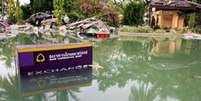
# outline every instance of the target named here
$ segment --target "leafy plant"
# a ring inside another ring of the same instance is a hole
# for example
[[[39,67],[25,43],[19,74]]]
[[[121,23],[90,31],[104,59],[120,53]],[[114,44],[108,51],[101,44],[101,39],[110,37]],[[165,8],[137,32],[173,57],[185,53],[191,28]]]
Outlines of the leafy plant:
[[[107,24],[111,26],[118,27],[119,25],[119,21],[118,14],[119,16],[118,12],[114,11],[107,11],[109,12],[105,12],[105,15],[104,13],[101,19],[106,22],[107,22]]]
[[[166,30],[164,29],[158,29],[154,31],[157,33],[166,33]]]
[[[29,5],[22,5],[21,8],[23,12],[23,18],[24,20],[29,18],[32,14],[31,6]]]
[[[201,26],[195,26],[197,27],[193,28],[193,32],[200,34],[201,34]]]
[[[53,9],[53,0],[30,0],[30,4],[32,12],[32,13],[43,12],[48,11],[52,11]]]
[[[16,4],[16,8],[15,17],[18,24],[22,23],[23,16],[23,12],[20,6],[19,1],[20,0],[17,0]]]
[[[58,22],[56,23],[61,24],[62,22],[61,18],[64,14],[64,7],[63,9],[64,4],[64,0],[53,0],[53,4],[54,10],[53,12],[56,18],[57,17],[58,18]]]
[[[93,5],[89,2],[87,2],[81,5],[81,9],[83,12],[87,17],[91,14],[93,13],[94,9]]]
[[[120,31],[123,32],[130,32],[143,33],[149,33],[153,32],[153,29],[149,26],[137,26],[139,27],[133,26],[124,26],[120,28]]]
[[[73,12],[68,13],[68,15],[70,19],[71,22],[79,20],[84,18],[84,15],[80,12],[73,11]]]
[[[124,11],[124,16],[123,23],[126,25],[133,25],[135,26],[143,24],[143,18],[145,7],[143,2],[141,1],[135,1],[128,3],[125,8]]]
[[[16,20],[14,16],[9,16],[8,19],[8,23],[11,24],[16,23]]]

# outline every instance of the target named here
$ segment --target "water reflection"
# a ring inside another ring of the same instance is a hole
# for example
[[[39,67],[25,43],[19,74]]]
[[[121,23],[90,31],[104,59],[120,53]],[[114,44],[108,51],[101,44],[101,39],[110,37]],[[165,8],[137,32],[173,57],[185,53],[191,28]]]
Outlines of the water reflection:
[[[79,92],[79,88],[85,86],[90,86],[92,78],[91,75],[85,75],[87,74],[77,76],[73,76],[69,77],[69,75],[67,76],[64,74],[60,74],[58,75],[49,75],[38,77],[34,77],[24,80],[22,80],[19,84],[19,80],[17,76],[13,77],[11,77],[8,79],[2,79],[1,77],[1,86],[0,84],[1,89],[0,93],[1,95],[0,100],[3,101],[28,101],[26,100],[33,101],[44,101],[42,100],[49,101],[69,101],[69,99],[70,97],[75,100],[77,101],[79,98],[74,94],[78,92]]]
[[[117,84],[120,88],[125,87],[128,81],[138,82],[131,87],[131,93],[129,96],[130,101],[159,101],[163,100],[167,101],[171,100],[186,101],[192,100],[195,101],[199,101],[201,91],[200,82],[201,84],[200,77],[195,75],[200,75],[201,68],[199,68],[201,64],[201,54],[197,51],[201,51],[201,42],[196,40],[163,40],[149,39],[137,38],[127,39],[128,38],[118,41],[114,42],[114,40],[102,43],[99,48],[95,49],[98,54],[95,54],[95,61],[102,65],[105,69],[100,72],[97,76],[98,81],[100,90],[106,91],[109,88]],[[104,47],[111,47],[109,48],[102,48]]]
[[[92,77],[91,73],[86,73],[86,72],[82,74],[73,74],[69,75],[68,73],[52,74],[38,76],[23,78],[21,78],[20,87],[20,93],[24,96],[28,96],[41,95],[45,94],[45,97],[43,97],[48,99],[46,100],[54,99],[54,101],[69,101],[69,99],[70,97],[77,101],[79,98],[74,94],[80,92],[79,89],[81,87],[89,86],[91,85]],[[51,97],[48,96],[50,93]]]
[[[76,86],[67,85],[51,86],[49,87],[45,85],[50,83],[44,83],[43,79],[40,77],[30,81],[35,81],[39,82],[40,87],[36,90],[32,89],[28,86],[21,84],[21,88],[26,87],[30,88],[27,90],[23,90],[26,94],[30,95],[29,91],[34,94],[30,96],[20,96],[20,91],[16,90],[20,88],[19,82],[16,81],[18,77],[6,75],[9,79],[1,77],[0,82],[0,100],[5,101],[28,101],[26,100],[35,101],[73,101],[77,100],[84,101],[90,101],[90,99],[98,101],[106,100],[113,101],[111,100],[120,101],[164,101],[200,101],[201,97],[201,86],[200,88],[201,80],[201,67],[200,69],[201,61],[201,41],[195,40],[168,40],[166,39],[162,40],[150,38],[122,38],[120,39],[115,39],[96,43],[97,48],[94,48],[94,63],[100,64],[99,65],[104,68],[99,69],[95,74],[95,78],[91,80],[87,83],[82,86],[73,84],[71,84]],[[13,68],[14,60],[9,58],[14,56],[14,48],[16,44],[27,44],[32,43],[37,44],[38,42],[32,40],[24,36],[25,39],[12,39],[15,41],[7,41],[0,44],[0,56],[4,57],[4,61],[1,61],[1,64],[8,64],[1,67],[2,68]],[[5,43],[11,44],[6,52],[7,48]],[[49,76],[44,78],[45,80],[48,78],[55,78],[50,76]],[[50,89],[55,87],[58,89]],[[36,92],[40,90],[42,88],[41,92]],[[62,89],[57,88],[62,86]],[[76,80],[75,78],[71,80]],[[34,87],[33,85],[30,87]]]
[[[161,40],[159,41],[155,39],[155,40],[152,41],[152,49],[150,50],[150,54],[154,56],[160,56],[164,55],[166,57],[176,54],[176,52],[180,50],[182,41],[181,39],[177,40],[167,40],[169,41],[165,40],[161,41]]]
[[[20,78],[20,89],[22,94],[25,95],[32,95],[36,93],[36,94],[38,93],[51,91],[55,89],[59,90],[65,89],[65,87],[70,88],[71,86],[80,85],[90,84],[90,83],[92,79],[92,73],[90,72],[86,72],[82,74],[75,74],[63,73],[55,74],[42,75],[38,76],[26,77]]]
[[[15,51],[16,45],[27,44],[35,44],[39,43],[35,40],[32,40],[32,39],[25,35],[19,35],[19,36],[12,38],[8,40],[4,40],[0,42],[0,59],[1,61],[5,61],[5,65],[6,63],[7,67],[11,67],[12,62],[14,61]]]
[[[60,74],[58,75],[49,75],[38,77],[34,77],[24,80],[22,80],[19,84],[19,80],[17,76],[13,77],[10,77],[10,79],[1,79],[1,89],[0,93],[1,95],[0,100],[3,101],[28,101],[26,100],[33,101],[69,101],[70,97],[75,100],[79,100],[79,98],[74,94],[78,92],[79,92],[79,87],[90,86],[91,84],[92,77],[93,76],[84,74],[85,75],[73,76],[69,77],[64,74]]]
[[[23,44],[36,44],[39,42],[36,40],[34,40],[30,38],[26,35],[22,35],[24,34],[20,35],[16,37],[12,38],[8,40],[1,40],[0,45],[0,62],[1,60],[0,64],[1,66],[0,70],[2,71],[1,73],[1,77],[6,78],[10,77],[8,75],[14,76],[15,74],[16,76],[15,60],[15,49],[16,45]]]
[[[148,82],[139,81],[135,81],[134,85],[131,87],[131,92],[129,96],[129,101],[154,101],[156,93],[155,95],[155,92],[151,92],[154,91],[155,88],[154,88],[152,83]]]

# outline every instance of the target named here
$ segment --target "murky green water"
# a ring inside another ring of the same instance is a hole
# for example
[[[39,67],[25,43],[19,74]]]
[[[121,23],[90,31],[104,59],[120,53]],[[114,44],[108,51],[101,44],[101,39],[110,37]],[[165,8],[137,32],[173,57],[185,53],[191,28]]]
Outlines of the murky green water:
[[[15,45],[20,44],[32,44],[41,43],[41,42],[33,40],[25,36],[22,37],[14,38],[8,41],[0,42],[0,55],[1,61],[0,72],[1,76],[0,83],[0,101],[78,101],[76,100],[83,101],[200,101],[201,99],[201,41],[195,40],[174,40],[147,38],[125,38],[109,40],[104,42],[99,42],[95,44],[94,53],[94,64],[98,66],[94,70],[93,76],[94,75],[93,79],[83,84],[73,84],[73,86],[65,85],[60,88],[50,88],[44,91],[36,92],[30,92],[31,96],[23,96],[19,90],[20,85],[17,80],[17,76],[15,76],[15,64],[14,60],[15,50]]]

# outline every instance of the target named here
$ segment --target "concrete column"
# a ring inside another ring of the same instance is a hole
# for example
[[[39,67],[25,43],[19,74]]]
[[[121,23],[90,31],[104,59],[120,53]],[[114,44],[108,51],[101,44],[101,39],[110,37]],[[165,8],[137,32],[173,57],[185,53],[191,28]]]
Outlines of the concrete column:
[[[179,16],[178,28],[181,29],[183,29],[184,25],[184,17],[183,16]]]
[[[163,16],[163,12],[162,9],[159,13],[159,27],[162,28],[163,26],[163,19],[164,21]]]
[[[172,24],[172,28],[178,28],[178,24],[179,16],[177,13],[177,11],[174,11],[173,15]]]

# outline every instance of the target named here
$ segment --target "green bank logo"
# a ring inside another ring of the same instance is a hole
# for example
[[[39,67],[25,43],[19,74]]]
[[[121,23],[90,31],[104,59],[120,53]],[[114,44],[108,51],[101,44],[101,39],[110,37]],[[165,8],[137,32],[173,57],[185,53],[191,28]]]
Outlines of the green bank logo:
[[[41,53],[39,53],[36,58],[36,62],[40,63],[45,61],[45,56]]]

